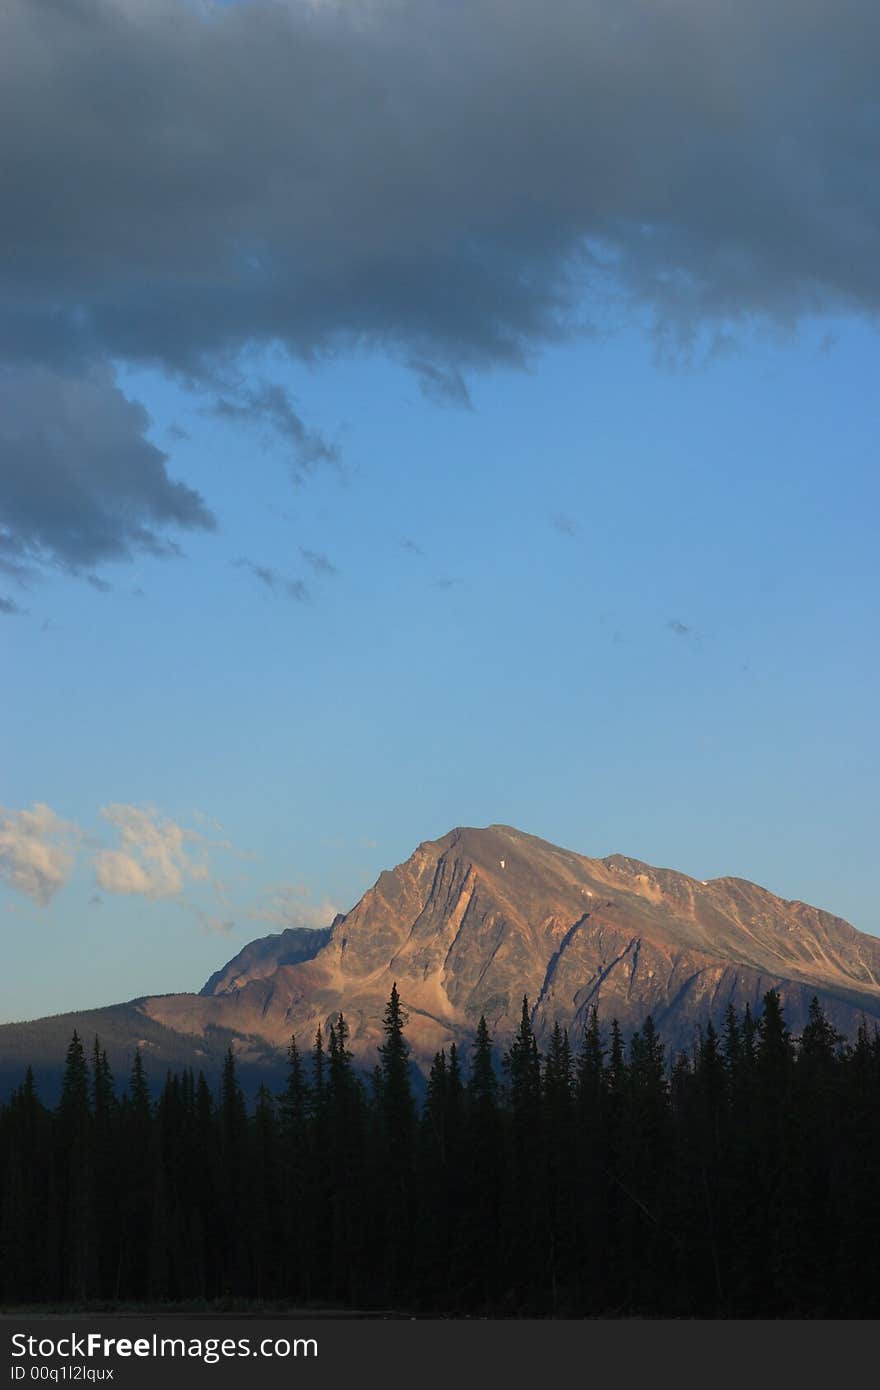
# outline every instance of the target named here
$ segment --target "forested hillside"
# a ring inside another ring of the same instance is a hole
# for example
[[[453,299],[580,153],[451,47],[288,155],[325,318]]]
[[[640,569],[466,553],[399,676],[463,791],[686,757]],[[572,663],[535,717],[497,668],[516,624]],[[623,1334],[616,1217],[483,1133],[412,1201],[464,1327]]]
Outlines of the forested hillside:
[[[219,1095],[190,1070],[169,1075],[158,1103],[152,1103],[139,1053],[125,1084],[117,1087],[99,1042],[88,1053],[76,1035],[68,1046],[61,1103],[52,1112],[42,1105],[29,1074],[0,1115],[0,1294],[6,1303],[237,1298],[453,1315],[876,1316],[880,1303],[880,1037],[866,1027],[845,1043],[815,1003],[800,1037],[790,1036],[776,992],[766,993],[760,1018],[730,1012],[721,1035],[709,1025],[691,1054],[668,1060],[650,1018],[626,1045],[615,1021],[605,1035],[594,1012],[576,1041],[558,1027],[540,1056],[524,999],[520,1029],[499,1059],[483,1019],[466,1058],[453,1046],[435,1057],[423,1107],[414,1100],[403,1010],[395,986],[384,1013],[384,1038],[371,1079],[354,1067],[341,1014],[304,1056],[291,1041],[287,1085],[279,1096],[262,1089],[255,1111],[248,1115],[230,1049]]]

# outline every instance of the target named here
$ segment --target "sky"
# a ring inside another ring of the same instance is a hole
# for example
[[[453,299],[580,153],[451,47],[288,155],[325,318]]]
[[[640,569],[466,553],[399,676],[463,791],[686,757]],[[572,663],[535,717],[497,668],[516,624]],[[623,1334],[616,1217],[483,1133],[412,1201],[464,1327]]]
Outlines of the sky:
[[[418,844],[458,825],[509,824],[590,856],[620,853],[705,878],[731,873],[827,909],[880,935],[875,876],[878,803],[877,313],[880,306],[880,111],[875,84],[880,12],[872,0],[540,0],[239,0],[7,0],[0,13],[0,709],[0,1022],[194,988],[252,938],[290,926],[324,926]]]

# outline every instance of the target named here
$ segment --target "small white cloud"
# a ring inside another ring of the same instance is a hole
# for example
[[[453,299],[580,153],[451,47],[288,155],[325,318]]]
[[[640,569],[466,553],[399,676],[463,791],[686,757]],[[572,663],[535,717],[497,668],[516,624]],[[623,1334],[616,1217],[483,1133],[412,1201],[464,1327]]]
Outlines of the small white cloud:
[[[171,897],[181,893],[186,879],[208,880],[209,872],[206,865],[192,860],[186,847],[203,839],[197,832],[186,829],[163,817],[154,809],[121,804],[114,804],[101,809],[101,815],[117,829],[120,839],[119,848],[101,851],[95,855],[94,863],[96,880],[100,888],[112,893],[141,895],[153,898]]]
[[[45,804],[36,803],[31,810],[8,810],[0,807],[0,878],[11,888],[26,895],[40,906],[46,906],[64,884],[74,864],[74,849],[83,836],[76,823],[63,820]]]

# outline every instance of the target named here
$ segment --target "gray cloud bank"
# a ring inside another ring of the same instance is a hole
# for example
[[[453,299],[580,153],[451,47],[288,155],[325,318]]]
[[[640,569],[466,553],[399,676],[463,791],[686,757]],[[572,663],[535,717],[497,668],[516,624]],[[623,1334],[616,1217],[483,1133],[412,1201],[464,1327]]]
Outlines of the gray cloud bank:
[[[81,374],[68,374],[36,365],[0,374],[0,567],[20,582],[26,582],[34,565],[53,563],[77,572],[104,561],[130,558],[135,550],[168,555],[175,547],[162,532],[169,526],[212,529],[214,520],[199,493],[167,476],[167,456],[145,437],[149,421],[143,406],[126,398],[106,371],[96,368]],[[88,582],[104,590],[108,586],[94,575],[87,575]]]
[[[205,386],[246,347],[275,345],[303,359],[366,344],[412,363],[429,395],[468,402],[462,372],[527,358],[534,349],[629,306],[681,343],[697,332],[756,318],[786,323],[824,309],[875,313],[880,302],[880,107],[875,96],[880,7],[869,0],[566,0],[387,0],[214,4],[156,0],[7,0],[0,12],[0,144],[5,205],[0,227],[0,361],[45,398],[47,431],[76,393],[103,394],[97,429],[120,432],[120,455],[142,480],[110,526],[94,504],[101,471],[83,481],[72,529],[4,484],[4,517],[18,543],[76,565],[156,544],[165,525],[207,525],[202,500],[170,481],[141,424],[89,373],[110,359],[163,367]],[[251,400],[220,400],[221,411],[251,409],[292,440],[300,473],[334,453],[306,428],[285,399],[257,392]],[[64,480],[46,440],[40,444],[51,478]]]
[[[342,338],[366,337],[459,364],[514,357],[567,324],[575,296],[608,275],[665,315],[793,314],[830,302],[876,309],[879,295],[876,58],[880,40],[880,12],[872,0],[740,0],[614,0],[496,0],[396,2],[187,4],[166,0],[7,0],[0,21],[0,147],[4,169],[2,349],[7,355],[66,363],[100,352],[198,370],[204,359],[260,338],[309,354]]]

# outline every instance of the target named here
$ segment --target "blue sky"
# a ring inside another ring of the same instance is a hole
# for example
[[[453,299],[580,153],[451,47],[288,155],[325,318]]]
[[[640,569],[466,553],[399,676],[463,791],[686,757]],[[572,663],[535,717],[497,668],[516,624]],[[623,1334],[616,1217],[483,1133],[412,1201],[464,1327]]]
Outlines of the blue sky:
[[[5,721],[0,769],[0,916],[4,952],[0,1020],[198,987],[249,939],[287,925],[318,925],[350,907],[382,870],[455,825],[505,822],[592,856],[620,852],[707,878],[732,873],[837,912],[865,931],[880,933],[873,876],[877,822],[877,441],[875,288],[850,248],[877,230],[870,193],[855,176],[859,142],[829,98],[826,125],[773,218],[738,154],[743,215],[698,181],[702,146],[714,170],[725,133],[697,121],[698,90],[667,96],[693,146],[668,161],[682,191],[674,217],[659,204],[653,167],[610,181],[605,196],[655,208],[650,255],[602,222],[606,261],[597,277],[572,274],[572,248],[598,236],[591,207],[573,206],[564,163],[573,153],[595,168],[602,144],[568,107],[555,183],[520,143],[518,182],[484,192],[472,170],[449,174],[427,116],[401,166],[377,138],[369,164],[342,140],[372,201],[351,242],[339,186],[320,185],[341,220],[282,259],[276,194],[231,198],[226,214],[242,218],[233,302],[221,275],[198,284],[183,242],[217,251],[182,185],[148,179],[150,143],[122,94],[129,151],[142,158],[144,194],[167,201],[168,227],[155,212],[155,244],[122,250],[139,184],[119,191],[108,167],[77,195],[107,240],[103,281],[71,229],[26,255],[19,240],[3,284],[0,383],[8,413],[0,464],[0,543]],[[171,7],[81,5],[155,84],[143,24],[165,44]],[[297,5],[233,6],[235,21],[188,12],[187,24],[213,24],[218,47],[300,19]],[[38,80],[22,54],[73,64],[69,49],[15,4],[20,101]],[[444,72],[423,100],[427,114],[467,107],[479,140],[499,122],[468,104],[467,75]],[[652,90],[650,55],[609,29],[598,5],[585,35],[621,43],[638,90]],[[768,95],[768,122],[793,112],[782,132],[803,139],[796,67]],[[460,199],[420,225],[400,191],[424,195],[431,172]],[[280,295],[300,272],[318,284],[268,322],[264,275]],[[813,218],[817,175],[843,177],[841,150],[854,156],[851,185],[829,191],[827,218]],[[390,21],[372,62],[381,73],[411,38]],[[800,208],[804,244],[790,243],[790,267],[770,272]],[[48,300],[63,305],[64,354],[44,326]],[[741,37],[745,78],[760,13],[747,5]],[[554,49],[545,81],[529,85],[536,129],[553,76]],[[498,82],[519,69],[513,39],[496,53]],[[362,60],[363,35],[317,35]],[[25,226],[34,201],[23,172],[13,202]],[[218,318],[199,335],[185,316],[210,303]],[[266,119],[307,130],[309,115],[280,109]],[[478,227],[482,276],[461,248]],[[42,159],[61,159],[61,112]],[[852,34],[871,17],[856,4],[845,9]],[[551,6],[563,41],[573,11]],[[175,329],[173,284],[183,285]]]

